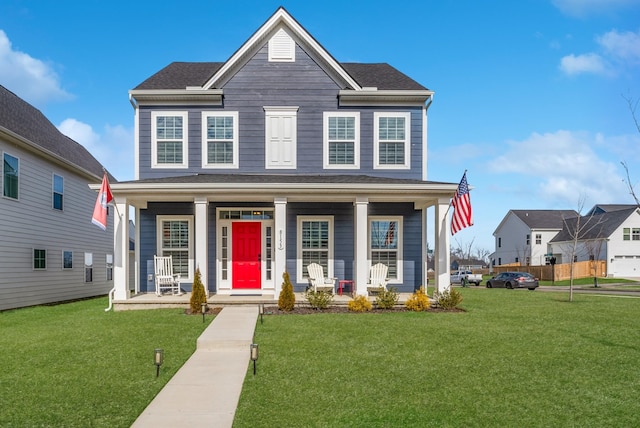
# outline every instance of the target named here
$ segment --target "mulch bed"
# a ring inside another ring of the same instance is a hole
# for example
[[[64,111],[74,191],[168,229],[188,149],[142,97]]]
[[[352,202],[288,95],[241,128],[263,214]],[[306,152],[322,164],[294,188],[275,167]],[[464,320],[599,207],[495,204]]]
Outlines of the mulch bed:
[[[349,310],[348,307],[342,305],[338,306],[334,305],[324,309],[316,309],[309,306],[296,305],[292,311],[285,311],[281,310],[276,306],[265,306],[264,311],[264,315],[288,315],[292,314],[301,315],[315,314],[336,313],[349,313],[356,314],[362,312],[354,312]],[[391,309],[384,309],[374,308],[370,311],[362,313],[374,313],[379,314],[386,313],[409,312],[407,308],[403,306],[397,306]],[[431,307],[428,312],[466,312],[460,308],[456,308],[448,310],[438,307]]]

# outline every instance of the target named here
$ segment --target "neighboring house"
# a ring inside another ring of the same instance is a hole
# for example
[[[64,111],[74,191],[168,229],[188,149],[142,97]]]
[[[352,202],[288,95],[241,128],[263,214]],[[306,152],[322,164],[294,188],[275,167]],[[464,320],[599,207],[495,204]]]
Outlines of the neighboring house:
[[[135,152],[136,180],[112,185],[113,195],[123,217],[116,226],[116,253],[125,255],[129,206],[135,207],[137,274],[142,292],[153,292],[153,255],[172,255],[175,273],[182,274],[182,288],[190,291],[195,269],[199,269],[209,294],[259,294],[277,299],[287,270],[297,292],[307,287],[307,264],[320,263],[328,276],[354,280],[357,292],[365,295],[370,266],[381,261],[389,267],[389,285],[408,293],[426,284],[427,219],[435,232],[436,282],[442,287],[449,287],[449,204],[458,184],[427,181],[427,111],[434,93],[386,63],[340,63],[281,7],[225,62],[173,62],[130,91],[130,99],[135,111]],[[127,299],[129,263],[118,263],[115,268],[115,300]],[[433,218],[427,218],[427,208],[435,206]]]
[[[495,251],[490,257],[492,266],[517,263],[536,266],[547,264],[548,260],[547,244],[564,226],[564,219],[579,216],[575,210],[510,210],[503,219],[494,232],[495,242]]]
[[[2,157],[2,193],[0,200],[0,310],[55,302],[106,294],[113,286],[113,222],[109,221],[108,231],[104,231],[90,223],[97,195],[87,184],[100,184],[103,174],[103,167],[84,147],[64,135],[38,110],[0,85],[0,153]]]
[[[549,242],[549,252],[554,254],[558,263],[570,263],[572,254],[575,261],[600,260],[606,260],[607,268],[607,275],[611,277],[640,277],[640,209],[635,205],[597,205],[584,216],[568,219],[562,230]],[[576,235],[577,239],[575,253],[573,248]]]

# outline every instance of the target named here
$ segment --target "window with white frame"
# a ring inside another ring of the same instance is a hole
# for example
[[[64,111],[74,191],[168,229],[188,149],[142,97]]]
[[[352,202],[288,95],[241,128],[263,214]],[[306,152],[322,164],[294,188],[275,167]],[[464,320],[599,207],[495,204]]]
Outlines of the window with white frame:
[[[333,216],[298,216],[297,220],[298,252],[298,273],[297,278],[298,282],[303,282],[308,279],[307,266],[312,263],[316,263],[322,266],[325,277],[333,276]]]
[[[193,263],[193,249],[194,245],[193,220],[193,216],[157,216],[157,254],[164,257],[171,256],[173,265],[173,273],[178,274],[184,279],[192,279]]]
[[[3,196],[9,198],[18,199],[19,191],[19,159],[7,153],[3,153]]]
[[[359,168],[360,134],[360,116],[359,112],[324,112],[324,139],[323,143],[324,165],[325,169],[338,168]]]
[[[381,169],[406,169],[410,167],[410,112],[376,112],[374,115],[374,168]]]
[[[36,270],[45,270],[47,266],[46,265],[46,250],[44,249],[33,249],[33,269]]]
[[[152,166],[156,168],[187,168],[188,164],[188,151],[187,132],[188,112],[152,112]]]
[[[62,176],[56,175],[58,174],[53,174],[52,202],[54,209],[59,210],[63,210],[64,181]]]
[[[106,280],[109,281],[113,280],[113,254],[106,254]]]
[[[203,137],[202,152],[202,164],[203,168],[239,168],[238,160],[239,158],[238,148],[239,144],[238,133],[238,112],[202,112],[202,133]]]
[[[541,245],[542,243],[542,236],[541,234],[537,234],[535,235],[536,245]]]
[[[369,229],[370,233],[369,246],[370,259],[372,265],[379,263],[385,264],[388,268],[388,276],[391,281],[402,281],[402,272],[401,265],[402,255],[401,251],[402,233],[402,222],[400,217],[370,217],[369,222]]]

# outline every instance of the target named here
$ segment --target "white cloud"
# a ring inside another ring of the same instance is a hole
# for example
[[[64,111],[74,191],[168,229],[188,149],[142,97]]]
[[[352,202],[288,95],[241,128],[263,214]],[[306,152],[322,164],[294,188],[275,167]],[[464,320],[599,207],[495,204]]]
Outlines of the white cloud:
[[[552,0],[552,4],[566,14],[575,17],[583,17],[595,14],[615,11],[640,4],[640,0]]]
[[[626,31],[628,32],[618,32],[616,29],[596,38],[597,42],[602,46],[607,54],[615,58],[628,62],[636,63],[640,62],[640,30],[637,32]]]
[[[565,73],[569,75],[574,75],[584,73],[591,73],[604,75],[611,74],[607,66],[602,57],[594,53],[587,53],[589,54],[575,55],[571,54],[563,57],[560,63],[560,69]]]
[[[61,132],[81,144],[106,168],[119,180],[130,180],[134,178],[133,168],[134,150],[134,137],[133,130],[120,125],[112,126],[107,124],[101,134],[95,132],[91,126],[72,118],[64,120],[58,127]]]
[[[501,173],[516,174],[524,178],[524,185],[534,199],[546,201],[548,205],[572,206],[577,203],[579,197],[583,195],[592,203],[620,203],[628,198],[622,179],[620,167],[618,161],[608,161],[603,157],[609,153],[600,153],[595,150],[608,146],[601,141],[608,139],[601,135],[593,135],[586,133],[561,130],[554,133],[534,134],[524,141],[509,141],[506,152],[490,164],[490,168]],[[504,184],[514,185],[513,178]]]
[[[25,53],[13,49],[9,39],[4,31],[0,29],[0,83],[31,104],[41,108],[47,101],[68,99],[72,96],[61,87],[58,75],[50,65]]]

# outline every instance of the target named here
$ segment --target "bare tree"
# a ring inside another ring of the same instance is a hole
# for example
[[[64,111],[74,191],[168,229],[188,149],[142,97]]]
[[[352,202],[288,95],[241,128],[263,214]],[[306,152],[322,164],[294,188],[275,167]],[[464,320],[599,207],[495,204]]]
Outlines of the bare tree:
[[[640,134],[640,123],[636,114],[636,111],[640,102],[640,99],[634,99],[629,96],[621,95],[626,101],[636,128]],[[640,207],[640,201],[634,190],[634,186],[631,180],[628,167],[626,161],[622,161],[621,164],[625,170],[626,176],[626,183],[632,196],[638,207]]]

